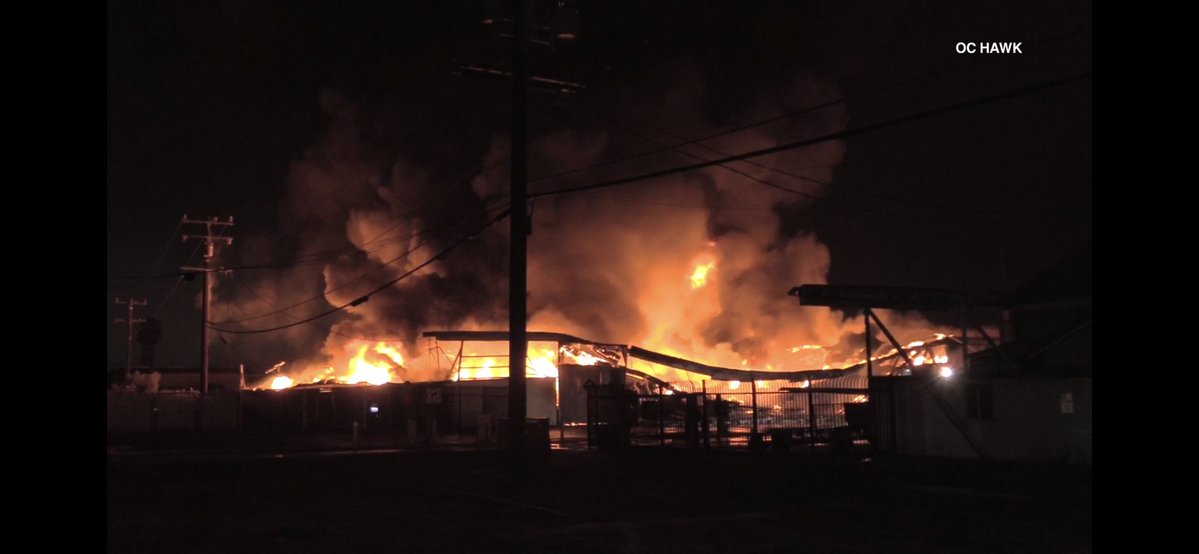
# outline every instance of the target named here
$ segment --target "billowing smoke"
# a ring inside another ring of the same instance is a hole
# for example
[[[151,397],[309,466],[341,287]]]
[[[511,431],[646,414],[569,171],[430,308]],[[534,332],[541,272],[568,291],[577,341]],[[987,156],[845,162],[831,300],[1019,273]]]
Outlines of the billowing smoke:
[[[597,191],[541,197],[533,202],[533,231],[529,245],[529,329],[565,332],[600,341],[633,344],[716,365],[765,369],[808,369],[862,358],[862,317],[817,307],[800,307],[786,292],[797,284],[825,283],[833,257],[814,233],[783,234],[779,213],[809,204],[824,191],[805,179],[830,183],[845,148],[837,141],[730,164]],[[508,221],[490,227],[443,258],[421,265],[498,213],[508,192],[508,142],[498,134],[469,183],[446,182],[375,128],[371,116],[344,97],[328,92],[321,101],[330,123],[326,136],[291,165],[281,217],[288,240],[253,238],[239,255],[244,259],[273,259],[272,252],[289,251],[298,267],[235,276],[238,286],[225,282],[218,291],[215,318],[253,329],[285,325],[357,300],[365,301],[312,323],[236,341],[262,351],[267,343],[289,351],[302,380],[328,366],[343,369],[367,342],[400,342],[406,365],[396,376],[407,381],[447,377],[427,352],[419,333],[432,329],[506,329]],[[844,129],[847,114],[834,106],[794,118],[595,171],[531,183],[534,192],[714,158]],[[533,176],[557,174],[613,157],[614,130],[553,130],[535,138],[529,148]],[[668,96],[638,100],[638,109],[688,136],[705,135],[720,127],[705,114],[703,86],[697,79],[683,79]],[[819,104],[840,96],[836,86],[809,76],[751,102],[730,120],[748,121],[776,115],[779,109]],[[933,327],[920,317],[885,314],[887,321],[902,330],[900,340],[923,338]],[[679,142],[670,132],[628,121],[626,131],[661,145]],[[318,299],[267,317],[240,321],[312,298]],[[796,349],[802,345],[824,345],[824,350]]]

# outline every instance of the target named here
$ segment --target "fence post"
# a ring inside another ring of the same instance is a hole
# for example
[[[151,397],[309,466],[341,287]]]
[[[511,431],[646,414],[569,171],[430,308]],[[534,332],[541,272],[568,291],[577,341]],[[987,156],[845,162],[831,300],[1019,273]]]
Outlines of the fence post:
[[[752,416],[752,435],[751,442],[758,434],[758,406],[757,401],[756,380],[751,380],[751,394]]]
[[[813,389],[810,381],[809,380],[808,394],[809,436],[809,447],[810,453],[815,453],[816,429],[814,394]]]
[[[723,399],[721,394],[717,394],[715,398],[715,403],[717,423],[716,442],[718,447],[723,446],[728,434],[728,415],[727,410],[728,408]]]
[[[662,385],[658,383],[658,416],[659,438],[660,446],[664,447],[665,443],[664,428],[664,398]]]
[[[685,439],[687,449],[693,449],[698,447],[698,426],[699,424],[698,395],[693,393],[686,393],[684,398],[685,404]]]
[[[710,449],[710,440],[709,442],[710,427],[708,409],[709,400],[708,399],[706,389],[706,380],[701,380],[701,384],[703,393],[703,421],[702,426],[703,438],[703,442],[705,450]]]

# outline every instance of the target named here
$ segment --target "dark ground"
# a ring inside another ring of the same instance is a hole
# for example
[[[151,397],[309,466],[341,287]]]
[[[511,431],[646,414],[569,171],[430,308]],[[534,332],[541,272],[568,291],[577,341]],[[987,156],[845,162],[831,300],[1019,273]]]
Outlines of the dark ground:
[[[624,452],[554,451],[548,465],[522,473],[507,470],[500,452],[439,450],[355,454],[345,451],[275,455],[114,451],[109,453],[107,493],[108,551],[115,552],[866,552],[1090,552],[1093,546],[1090,468],[922,459],[854,460],[643,448]]]

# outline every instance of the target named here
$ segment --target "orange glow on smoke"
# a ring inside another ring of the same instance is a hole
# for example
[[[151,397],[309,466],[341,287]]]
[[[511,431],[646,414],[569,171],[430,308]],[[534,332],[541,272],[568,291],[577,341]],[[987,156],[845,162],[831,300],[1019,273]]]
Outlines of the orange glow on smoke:
[[[769,376],[772,371],[845,369],[874,359],[874,374],[901,374],[908,369],[896,355],[909,354],[912,365],[931,369],[951,362],[942,340],[951,336],[919,327],[923,340],[911,341],[896,352],[888,343],[876,344],[868,355],[858,343],[842,339],[860,331],[863,320],[836,311],[794,306],[794,300],[777,295],[770,275],[759,270],[760,259],[753,253],[753,236],[732,235],[720,245],[708,238],[704,225],[694,235],[684,240],[671,236],[668,242],[655,235],[635,243],[647,257],[639,271],[617,277],[604,274],[602,281],[613,283],[611,309],[581,309],[576,317],[572,311],[552,309],[531,314],[530,330],[556,331],[622,345],[635,345],[660,353],[713,366],[752,370],[755,388],[764,393],[784,385]],[[301,383],[383,384],[388,382],[453,380],[458,381],[508,378],[510,362],[502,344],[485,346],[473,341],[443,349],[402,342],[375,342],[328,340],[325,361],[269,382],[270,388],[286,388]],[[584,366],[625,365],[668,382],[697,381],[705,378],[698,374],[620,355],[606,349],[566,345],[542,347],[551,340],[528,345],[526,377],[557,378],[560,363]],[[798,281],[818,279],[804,265],[777,263]],[[901,317],[897,323],[888,322],[905,341],[917,331]],[[464,330],[503,329],[502,322],[470,321]],[[737,391],[752,378],[746,373],[741,380],[724,382],[724,391]],[[787,260],[794,252],[773,249],[768,255]],[[594,328],[592,320],[610,324],[603,335]],[[537,284],[550,291],[560,284],[549,281]],[[380,337],[392,330],[374,329]],[[566,288],[562,302],[571,300]]]

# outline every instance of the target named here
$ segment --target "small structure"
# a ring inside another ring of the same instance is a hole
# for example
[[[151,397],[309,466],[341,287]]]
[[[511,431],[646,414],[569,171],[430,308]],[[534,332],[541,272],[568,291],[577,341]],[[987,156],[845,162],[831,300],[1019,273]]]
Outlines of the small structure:
[[[1092,364],[1091,253],[1089,244],[1085,249],[1026,283],[1009,296],[1004,313],[1005,341],[999,343],[986,336],[992,347],[971,355],[968,368],[950,376],[927,373],[896,381],[898,444],[900,453],[956,457],[983,457],[1002,460],[1049,461],[1092,464]],[[961,415],[967,434],[963,435],[926,392],[933,390],[948,401],[952,409]]]

